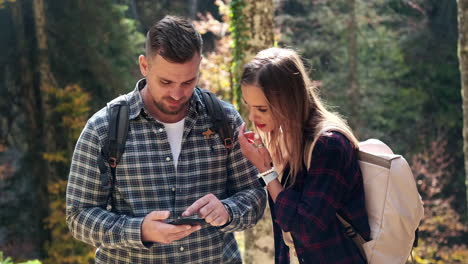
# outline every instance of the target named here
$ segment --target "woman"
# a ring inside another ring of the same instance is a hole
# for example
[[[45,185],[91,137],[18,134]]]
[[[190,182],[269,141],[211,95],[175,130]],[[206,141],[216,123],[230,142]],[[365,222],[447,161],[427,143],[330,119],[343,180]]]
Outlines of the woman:
[[[249,118],[255,126],[257,134],[253,145],[243,132],[245,125],[239,130],[239,140],[243,153],[259,170],[259,180],[267,185],[275,238],[275,263],[290,263],[290,258],[298,258],[300,263],[365,263],[357,247],[345,233],[341,223],[337,218],[336,213],[352,223],[355,229],[365,240],[369,240],[370,231],[365,208],[365,199],[362,178],[357,159],[357,140],[343,119],[326,109],[317,95],[316,89],[309,79],[300,58],[292,49],[272,48],[259,52],[255,58],[245,66],[241,81],[243,98],[249,109]],[[289,254],[289,249],[284,240],[282,231],[292,234],[296,254]],[[307,146],[316,139],[310,163],[303,158],[307,155]],[[328,126],[336,128],[327,131]]]

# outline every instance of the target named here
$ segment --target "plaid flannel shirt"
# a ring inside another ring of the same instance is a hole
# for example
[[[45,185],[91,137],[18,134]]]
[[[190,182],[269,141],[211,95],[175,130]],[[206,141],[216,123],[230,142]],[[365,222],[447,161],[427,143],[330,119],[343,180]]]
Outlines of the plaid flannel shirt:
[[[202,133],[210,127],[210,122],[203,103],[196,92],[192,96],[188,113],[185,120],[182,145],[177,168],[174,167],[171,151],[164,126],[145,112],[139,91],[147,82],[143,79],[137,83],[135,90],[126,95],[130,108],[129,131],[124,154],[116,170],[116,181],[114,195],[114,208],[112,212],[106,210],[108,191],[103,190],[97,161],[107,136],[108,123],[106,109],[102,109],[92,117],[88,121],[76,145],[72,160],[67,189],[66,201],[67,223],[74,237],[96,247],[96,263],[241,263],[241,258],[233,232],[243,230],[256,224],[263,214],[266,203],[266,193],[257,180],[257,171],[252,164],[244,158],[237,141],[229,152],[222,143],[218,133],[206,139]],[[185,238],[166,245],[158,243],[142,243],[141,238],[141,226],[144,216],[154,210],[167,210],[171,212],[170,221],[181,215],[184,210],[194,202],[208,193],[212,193],[231,208],[233,216],[231,221],[227,226],[219,227],[203,224],[201,229]],[[237,129],[243,122],[239,114],[228,103],[223,103],[232,126]],[[234,139],[238,138],[236,129]]]
[[[289,249],[283,241],[281,230],[291,232],[298,257],[300,263],[335,264],[343,264],[348,263],[357,264],[364,263],[354,242],[347,237],[341,223],[336,216],[337,211],[344,218],[349,221],[360,235],[366,240],[370,241],[370,230],[367,212],[365,206],[365,198],[362,174],[357,159],[357,152],[343,134],[336,132],[330,132],[318,139],[313,152],[310,169],[297,175],[295,184],[281,192],[277,197],[275,205],[270,198],[270,205],[273,222],[275,242],[275,263],[282,264],[290,263],[289,254]]]

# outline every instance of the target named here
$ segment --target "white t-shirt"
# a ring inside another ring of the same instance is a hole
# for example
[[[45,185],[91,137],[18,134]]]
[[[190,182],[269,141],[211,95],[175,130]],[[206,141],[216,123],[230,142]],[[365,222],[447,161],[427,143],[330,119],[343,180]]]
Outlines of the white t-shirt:
[[[182,139],[184,128],[184,124],[185,118],[175,123],[165,123],[161,122],[164,126],[165,127],[168,138],[168,140],[170,144],[174,164],[177,169],[178,158],[181,150],[181,147]]]

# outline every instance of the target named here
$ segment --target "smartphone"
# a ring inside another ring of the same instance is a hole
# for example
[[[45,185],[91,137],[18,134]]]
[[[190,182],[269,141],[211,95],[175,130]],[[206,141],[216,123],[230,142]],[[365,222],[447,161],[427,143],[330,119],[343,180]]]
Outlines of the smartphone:
[[[201,225],[204,223],[206,223],[204,219],[197,216],[189,216],[187,217],[180,217],[170,222],[169,223],[169,224],[176,225]]]

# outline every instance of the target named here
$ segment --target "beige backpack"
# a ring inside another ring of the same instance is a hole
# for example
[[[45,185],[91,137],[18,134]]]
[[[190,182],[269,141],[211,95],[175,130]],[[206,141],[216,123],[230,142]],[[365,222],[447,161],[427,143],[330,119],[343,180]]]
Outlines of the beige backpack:
[[[415,180],[407,162],[401,155],[397,155],[384,143],[376,139],[370,139],[359,143],[359,150],[358,157],[363,179],[366,198],[366,205],[371,231],[371,241],[366,242],[357,232],[353,239],[369,264],[397,264],[406,262],[417,239],[417,230],[424,213],[422,200],[418,192]],[[304,160],[308,170],[311,163],[313,149],[318,138],[314,142],[307,142]],[[320,135],[327,131],[337,131],[350,138],[346,131],[338,127],[331,126],[323,128]],[[283,232],[284,241],[294,252],[292,238],[289,233]],[[340,220],[346,228],[352,226],[337,215]]]

